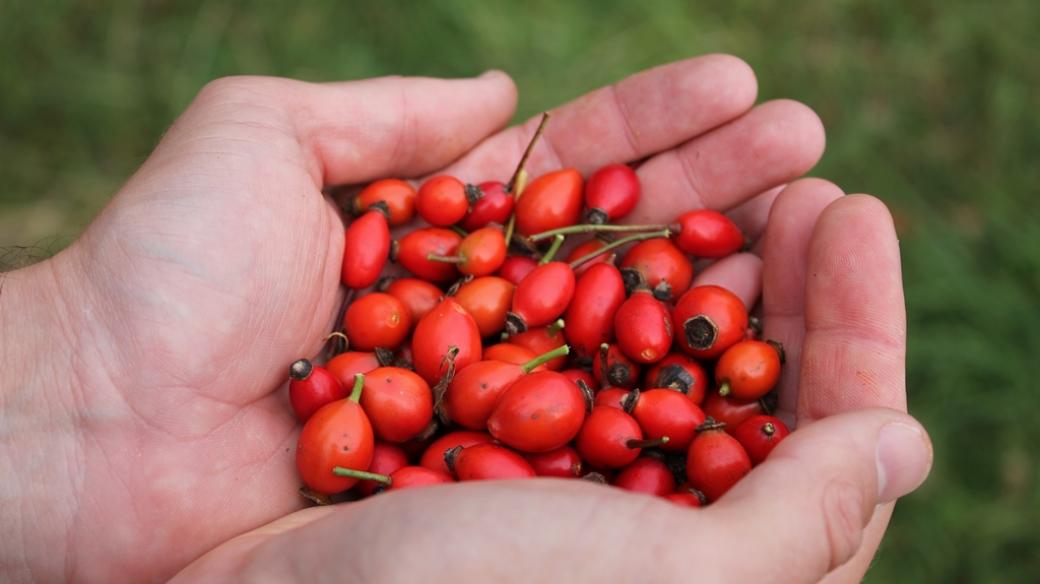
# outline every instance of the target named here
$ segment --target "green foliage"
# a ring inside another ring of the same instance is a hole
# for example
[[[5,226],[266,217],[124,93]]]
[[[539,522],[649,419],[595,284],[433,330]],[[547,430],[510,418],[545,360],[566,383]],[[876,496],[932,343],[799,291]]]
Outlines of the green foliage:
[[[464,76],[499,67],[513,75],[522,91],[518,119],[645,67],[705,52],[730,52],[745,58],[759,74],[761,99],[792,97],[815,107],[828,127],[829,149],[814,174],[832,179],[851,192],[877,193],[894,209],[901,234],[910,323],[909,385],[911,409],[931,429],[936,447],[936,471],[924,489],[901,503],[870,580],[878,582],[1032,581],[1040,571],[1040,491],[1033,445],[1040,442],[1040,431],[1032,418],[1040,410],[1031,368],[1040,352],[1040,212],[1037,204],[1040,144],[1040,43],[1036,43],[1040,4],[1026,0],[993,3],[916,0],[782,2],[777,0],[618,2],[483,1],[254,3],[239,1],[110,3],[49,0],[0,0],[0,179],[0,246],[71,241],[135,168],[198,89],[215,76],[248,73],[330,80],[397,74]]]

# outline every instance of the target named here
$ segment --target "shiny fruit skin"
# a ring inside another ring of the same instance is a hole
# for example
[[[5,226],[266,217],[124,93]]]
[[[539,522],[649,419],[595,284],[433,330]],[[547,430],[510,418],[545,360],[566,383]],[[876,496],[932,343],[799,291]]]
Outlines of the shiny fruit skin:
[[[510,343],[499,343],[485,348],[483,352],[483,360],[490,360],[501,361],[512,364],[522,365],[537,357],[538,354],[527,348],[522,346]],[[541,365],[534,371],[545,370],[545,366]]]
[[[538,476],[562,478],[576,478],[582,475],[582,462],[576,450],[569,446],[565,446],[543,453],[535,453],[524,455]]]
[[[374,292],[359,298],[350,304],[344,315],[344,330],[353,348],[362,351],[370,351],[378,347],[393,350],[400,346],[408,336],[412,326],[411,314],[402,302],[392,295],[379,292]]]
[[[681,491],[662,496],[667,500],[678,505],[693,508],[699,508],[703,506],[701,499],[694,493],[687,491]]]
[[[684,253],[698,257],[715,259],[725,257],[738,251],[745,245],[745,238],[739,227],[724,214],[708,209],[702,209],[681,214],[678,219],[679,230],[674,239],[676,244]]]
[[[463,237],[452,230],[434,227],[417,229],[409,233],[399,240],[396,261],[416,276],[425,280],[433,282],[447,282],[458,278],[458,271],[453,263],[430,261],[427,255],[454,256]]]
[[[399,443],[412,439],[426,429],[433,417],[433,397],[429,385],[417,374],[409,370],[396,367],[382,367],[366,374],[364,388],[361,398],[361,404],[369,418],[377,437],[388,442]]]
[[[706,416],[710,417],[719,422],[725,424],[724,430],[731,434],[741,423],[754,416],[768,413],[764,408],[759,400],[744,402],[720,396],[715,392],[711,392],[707,396],[701,406]]]
[[[523,321],[528,328],[543,326],[555,321],[564,313],[571,301],[576,285],[574,273],[568,264],[554,261],[539,266],[534,270],[518,285],[514,294],[511,311]]]
[[[509,342],[528,349],[536,355],[541,355],[566,344],[565,336],[562,330],[551,325],[543,327],[538,327],[510,337]],[[545,363],[545,368],[554,371],[560,370],[565,366],[567,359],[564,355],[553,359]]]
[[[624,410],[624,400],[630,395],[631,391],[625,388],[613,387],[604,387],[597,392],[594,399],[594,407],[601,406],[610,407]]]
[[[443,403],[444,411],[453,423],[472,430],[482,430],[487,427],[489,418],[502,394],[517,380],[523,376],[522,366],[498,361],[489,361],[485,360],[471,364],[457,372],[445,393]]]
[[[743,340],[729,347],[720,357],[715,367],[715,379],[720,388],[720,394],[726,393],[735,399],[742,401],[749,401],[761,398],[773,388],[779,380],[781,371],[780,355],[773,345],[766,342],[755,340]]]
[[[338,466],[358,470],[368,470],[372,460],[374,447],[374,437],[370,421],[359,404],[349,399],[341,399],[325,405],[311,416],[303,426],[297,442],[296,464],[300,477],[307,486],[316,492],[330,494],[346,491],[359,481],[355,478],[335,476],[332,469]]]
[[[577,260],[605,246],[606,242],[598,238],[594,238],[573,248],[565,260],[569,263]],[[614,251],[607,251],[592,258],[586,261],[574,269],[576,276],[579,277],[589,270],[592,266],[603,263],[608,263],[613,265]]]
[[[669,436],[669,442],[660,446],[662,450],[673,452],[684,452],[695,436],[697,428],[707,419],[705,413],[685,395],[675,390],[658,388],[641,392],[635,400],[635,404],[630,413],[637,420],[647,439],[653,439]]]
[[[506,257],[507,251],[504,235],[500,227],[484,227],[465,236],[458,246],[457,256],[463,259],[458,265],[458,269],[462,274],[475,277],[486,276],[494,273],[500,268]]]
[[[398,278],[388,283],[381,291],[393,296],[402,302],[410,314],[413,326],[440,302],[444,292],[437,286],[425,280],[417,278]]]
[[[498,272],[499,276],[517,285],[538,266],[538,262],[531,258],[523,256],[508,256],[504,261]]]
[[[373,210],[365,213],[350,224],[346,230],[344,240],[344,251],[341,270],[341,282],[349,288],[360,289],[370,286],[376,282],[389,258],[390,244],[390,233],[386,217],[381,211]]]
[[[790,432],[786,425],[776,417],[765,415],[756,415],[746,420],[734,429],[732,434],[743,447],[754,465],[760,464],[769,454]]]
[[[391,484],[386,491],[394,491],[403,489],[427,486],[455,482],[454,478],[446,471],[432,469],[420,466],[403,466],[390,474]]]
[[[355,374],[366,374],[382,365],[374,353],[368,352],[349,351],[335,356],[326,363],[326,369],[338,379],[345,389],[354,385]]]
[[[489,443],[464,447],[456,456],[454,464],[454,471],[459,481],[531,478],[536,476],[535,471],[523,456],[505,447]]]
[[[578,385],[579,380],[585,384],[590,389],[595,392],[599,389],[599,385],[591,373],[583,369],[565,369],[560,372],[577,385]]]
[[[752,465],[749,456],[737,440],[720,429],[701,431],[690,445],[687,456],[687,475],[690,485],[704,493],[709,501],[716,501],[751,470]]]
[[[388,475],[409,464],[407,455],[399,446],[381,441],[376,441],[374,446],[372,462],[367,470],[373,473]],[[370,480],[362,480],[357,483],[356,488],[359,494],[363,496],[370,496],[380,487],[380,483]]]
[[[515,285],[503,278],[495,276],[486,276],[476,278],[462,285],[454,296],[455,300],[473,317],[483,338],[488,338],[504,330],[506,314],[511,306]]]
[[[450,471],[444,459],[446,451],[457,446],[468,447],[473,445],[493,442],[493,438],[485,432],[478,432],[462,430],[445,434],[428,445],[422,455],[420,461],[420,466],[450,474]]]
[[[667,307],[646,289],[638,289],[616,310],[614,321],[614,330],[618,346],[626,356],[639,363],[651,364],[665,358],[672,344],[673,336],[671,318]]]
[[[517,232],[524,236],[579,223],[583,205],[583,180],[581,175],[576,169],[567,168],[542,175],[529,184],[515,203],[516,226]]]
[[[623,353],[617,345],[609,345],[606,351],[602,350],[602,344],[600,350],[596,352],[593,362],[592,373],[601,386],[610,386],[621,387],[630,389],[638,384],[640,377],[640,368]]]
[[[638,458],[641,449],[628,447],[629,440],[643,440],[643,434],[636,420],[621,409],[597,405],[587,417],[575,441],[575,446],[582,459],[590,466],[594,468],[617,469],[628,465]]]
[[[413,364],[416,372],[431,385],[435,385],[447,371],[447,364],[444,359],[452,345],[459,350],[455,358],[455,366],[457,371],[481,359],[482,350],[480,333],[475,321],[458,302],[451,298],[447,298],[421,319],[415,329],[412,339]]]
[[[452,225],[461,221],[469,210],[469,202],[466,191],[466,185],[456,178],[448,175],[439,175],[426,180],[419,188],[416,199],[416,209],[418,213],[425,221],[434,226],[443,227]]]
[[[578,434],[585,416],[586,401],[580,389],[566,377],[557,372],[546,371],[526,375],[514,382],[499,398],[492,411],[487,423],[488,432],[499,441],[520,451],[530,453],[546,452],[564,446]]]
[[[748,325],[748,315],[747,310],[740,298],[724,288],[712,285],[705,285],[692,288],[680,297],[672,312],[676,344],[685,352],[699,359],[712,359],[718,357],[728,348],[743,339]]]
[[[674,299],[686,292],[692,282],[694,271],[692,263],[668,238],[655,238],[639,242],[626,253],[619,265],[623,272],[633,276],[626,279],[626,283],[635,284],[632,279],[643,282],[659,298],[666,300]],[[630,284],[630,288],[637,287]]]
[[[415,214],[415,205],[416,191],[408,182],[393,178],[377,180],[371,183],[362,190],[353,201],[353,207],[355,214],[360,214],[368,210],[372,204],[379,202],[385,203],[389,214],[389,224],[394,227],[404,225],[412,221]]]
[[[604,166],[597,170],[588,180],[585,187],[585,204],[592,212],[590,216],[594,215],[599,217],[599,223],[614,222],[629,215],[639,201],[641,190],[639,180],[634,170],[625,164],[615,163]],[[599,209],[599,213],[594,212]]]
[[[323,406],[334,401],[346,398],[350,392],[340,379],[323,367],[311,364],[308,360],[309,370],[301,380],[292,370],[289,388],[289,394],[291,406],[298,420],[304,422]],[[353,384],[353,376],[348,383]],[[306,360],[301,360],[294,364],[300,363]]]
[[[618,309],[625,301],[625,289],[623,280],[618,269],[608,262],[591,265],[577,280],[572,300],[564,315],[566,326],[564,333],[575,354],[581,357],[590,358],[595,357],[602,343],[608,343],[613,341],[615,316]]]
[[[664,462],[657,457],[643,456],[620,470],[614,479],[613,485],[627,491],[659,496],[663,496],[672,493],[676,486],[674,475]]]
[[[505,184],[497,181],[489,181],[477,185],[483,195],[476,202],[472,204],[468,212],[460,224],[462,228],[468,231],[474,231],[493,223],[504,225],[508,220],[514,209],[514,196],[505,190]]]
[[[643,387],[650,388],[657,388],[668,387],[679,390],[686,394],[689,399],[698,405],[702,403],[709,387],[709,377],[703,366],[692,358],[681,353],[671,353],[663,359],[652,366],[645,375]]]

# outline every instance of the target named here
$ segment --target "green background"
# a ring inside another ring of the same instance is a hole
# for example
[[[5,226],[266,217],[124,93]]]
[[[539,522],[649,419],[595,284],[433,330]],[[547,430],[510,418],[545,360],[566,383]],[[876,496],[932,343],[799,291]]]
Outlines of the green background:
[[[1038,387],[1031,379],[1040,351],[1040,221],[1036,199],[1040,177],[1040,2],[849,1],[573,2],[346,2],[276,3],[154,1],[109,7],[100,2],[0,1],[0,261],[10,266],[56,251],[73,239],[144,157],[199,88],[213,77],[250,72],[329,81],[394,73],[465,77],[493,67],[509,71],[521,89],[519,119],[645,67],[706,52],[731,52],[747,60],[758,72],[761,99],[792,97],[819,111],[828,129],[828,152],[812,174],[832,179],[848,191],[876,193],[892,206],[900,230],[910,321],[909,393],[912,411],[929,427],[935,442],[936,468],[925,487],[899,504],[891,530],[869,579],[875,582],[1031,581],[1040,571],[1040,490],[1037,483]]]

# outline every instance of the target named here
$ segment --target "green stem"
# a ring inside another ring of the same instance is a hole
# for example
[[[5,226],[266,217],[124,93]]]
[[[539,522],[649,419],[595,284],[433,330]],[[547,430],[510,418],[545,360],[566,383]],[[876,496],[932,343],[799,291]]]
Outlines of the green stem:
[[[458,256],[443,256],[432,253],[429,253],[426,258],[429,262],[430,261],[445,263],[460,264],[466,262],[465,258]]]
[[[646,233],[640,233],[618,239],[575,260],[569,263],[571,268],[575,269],[585,262],[601,255],[611,250],[631,243],[648,239],[659,238],[667,238],[672,234],[668,228],[662,230]]]
[[[723,397],[727,396],[731,393],[731,389],[729,381],[725,381],[720,384],[718,390],[718,394]]]
[[[365,480],[370,480],[375,481],[387,486],[391,485],[391,478],[387,475],[335,466],[332,471],[334,475],[344,477],[350,477]]]
[[[448,228],[454,231],[463,237],[465,237],[470,234],[469,233],[461,227],[457,225],[452,225]]]
[[[552,261],[562,245],[565,239],[565,235],[557,235],[549,248],[545,253],[539,262],[539,265],[543,265]]]
[[[364,385],[364,381],[365,379],[364,374],[358,373],[355,376],[354,387],[353,385],[352,391],[348,399],[356,403],[360,403],[359,402]]]
[[[607,232],[634,232],[657,231],[668,228],[667,224],[626,225],[598,224],[580,224],[568,226],[546,231],[529,236],[530,241],[537,241],[549,238],[561,234],[566,235],[586,233]]]
[[[550,336],[554,337],[557,333],[565,328],[565,323],[564,319],[560,318],[547,326],[547,332]]]
[[[524,374],[528,374],[534,369],[556,358],[568,355],[570,351],[570,347],[565,344],[541,355],[522,365],[521,368]]]

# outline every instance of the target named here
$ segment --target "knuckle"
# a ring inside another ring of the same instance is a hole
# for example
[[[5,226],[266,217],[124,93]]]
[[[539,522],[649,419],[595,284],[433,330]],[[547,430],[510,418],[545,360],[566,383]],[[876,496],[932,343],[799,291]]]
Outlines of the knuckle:
[[[850,560],[859,548],[862,541],[864,527],[866,524],[864,495],[861,489],[849,482],[837,481],[827,486],[823,492],[822,508],[828,565],[827,571],[832,570]]]
[[[220,77],[209,82],[199,91],[196,101],[205,104],[232,101],[245,97],[254,100],[259,96],[263,96],[269,93],[281,80],[270,77],[241,75],[235,76]]]

